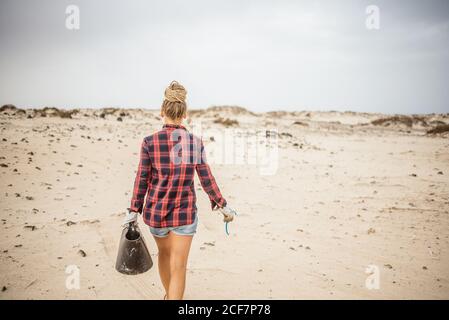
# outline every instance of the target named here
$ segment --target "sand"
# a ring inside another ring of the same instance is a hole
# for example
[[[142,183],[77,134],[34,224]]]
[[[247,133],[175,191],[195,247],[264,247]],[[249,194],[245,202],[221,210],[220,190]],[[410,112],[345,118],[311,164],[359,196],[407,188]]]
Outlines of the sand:
[[[275,175],[261,175],[258,166],[250,163],[230,164],[211,163],[212,170],[224,196],[239,213],[226,236],[221,216],[211,211],[207,197],[196,182],[199,216],[198,233],[194,238],[189,261],[185,299],[449,299],[449,141],[447,133],[425,134],[439,124],[449,123],[449,115],[427,115],[423,121],[384,121],[376,126],[370,122],[386,115],[348,112],[287,112],[253,113],[240,108],[222,107],[192,112],[187,128],[201,121],[207,152],[217,151],[218,135],[227,127],[249,132],[278,129],[278,167]],[[6,107],[0,111],[0,190],[1,198],[0,299],[161,299],[164,295],[157,271],[157,254],[154,241],[140,219],[140,224],[155,263],[154,268],[141,276],[120,275],[114,268],[123,217],[129,205],[141,139],[162,127],[157,111],[134,109],[81,110],[70,115],[53,110],[22,110]],[[80,289],[67,289],[66,283],[71,266],[79,267]],[[366,287],[366,280],[378,275],[378,287]],[[366,273],[368,266],[375,274]]]

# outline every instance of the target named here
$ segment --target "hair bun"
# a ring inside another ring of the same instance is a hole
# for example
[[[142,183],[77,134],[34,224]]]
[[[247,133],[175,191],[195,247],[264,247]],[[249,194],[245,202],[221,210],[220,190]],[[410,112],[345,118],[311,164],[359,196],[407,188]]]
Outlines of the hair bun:
[[[172,81],[168,87],[166,89],[164,94],[165,100],[166,100],[170,102],[185,102],[187,92],[183,86],[176,81]]]

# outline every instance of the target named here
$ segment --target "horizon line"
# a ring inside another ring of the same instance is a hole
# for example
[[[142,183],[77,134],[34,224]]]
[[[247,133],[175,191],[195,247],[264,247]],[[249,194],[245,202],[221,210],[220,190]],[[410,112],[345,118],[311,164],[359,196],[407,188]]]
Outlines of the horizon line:
[[[449,112],[412,113],[403,113],[366,111],[355,111],[350,109],[342,110],[329,108],[317,109],[305,109],[307,108],[299,109],[273,109],[265,111],[255,111],[250,108],[239,105],[223,104],[218,105],[216,104],[205,107],[188,107],[188,110],[205,110],[213,108],[230,108],[241,109],[253,113],[261,114],[268,113],[279,112],[292,113],[311,112],[334,113],[347,113],[370,114],[400,115],[449,115]],[[107,109],[130,110],[141,110],[156,111],[160,110],[160,107],[156,108],[150,107],[136,107],[134,106],[130,107],[124,106],[120,107],[116,106],[88,107],[63,107],[52,105],[47,105],[39,107],[24,107],[9,103],[4,104],[0,104],[0,108],[11,106],[17,109],[28,110],[42,110],[46,108],[53,108],[63,110],[96,110]]]

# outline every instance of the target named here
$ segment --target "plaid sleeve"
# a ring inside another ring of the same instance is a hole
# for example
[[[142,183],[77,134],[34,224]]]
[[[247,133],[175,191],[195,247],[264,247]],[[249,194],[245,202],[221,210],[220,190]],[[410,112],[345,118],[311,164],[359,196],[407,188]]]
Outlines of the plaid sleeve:
[[[200,158],[196,165],[196,171],[199,177],[199,179],[204,191],[208,194],[211,203],[212,211],[217,207],[226,207],[226,200],[222,196],[220,191],[217,185],[214,177],[211,172],[210,168],[206,161],[205,151],[204,146],[202,140],[200,140],[201,151]]]
[[[134,184],[133,194],[131,202],[130,210],[135,211],[141,213],[143,206],[145,197],[151,177],[151,163],[149,155],[147,143],[146,143],[145,138],[141,144],[140,159]]]

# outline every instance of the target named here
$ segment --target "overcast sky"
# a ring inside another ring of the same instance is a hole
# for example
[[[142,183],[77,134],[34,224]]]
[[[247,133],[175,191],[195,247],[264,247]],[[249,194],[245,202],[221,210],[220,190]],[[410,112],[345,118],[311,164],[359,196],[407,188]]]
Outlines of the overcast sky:
[[[19,107],[129,107],[160,108],[164,89],[174,78],[187,87],[189,107],[200,108],[216,105],[239,105],[255,111],[280,110],[345,110],[392,113],[416,113],[449,112],[449,1],[375,0],[316,1],[176,0],[163,1],[61,0],[0,0],[0,104],[12,103]],[[76,4],[80,11],[80,30],[66,29],[66,6]],[[367,5],[377,5],[380,11],[380,29],[371,30],[366,27]]]

